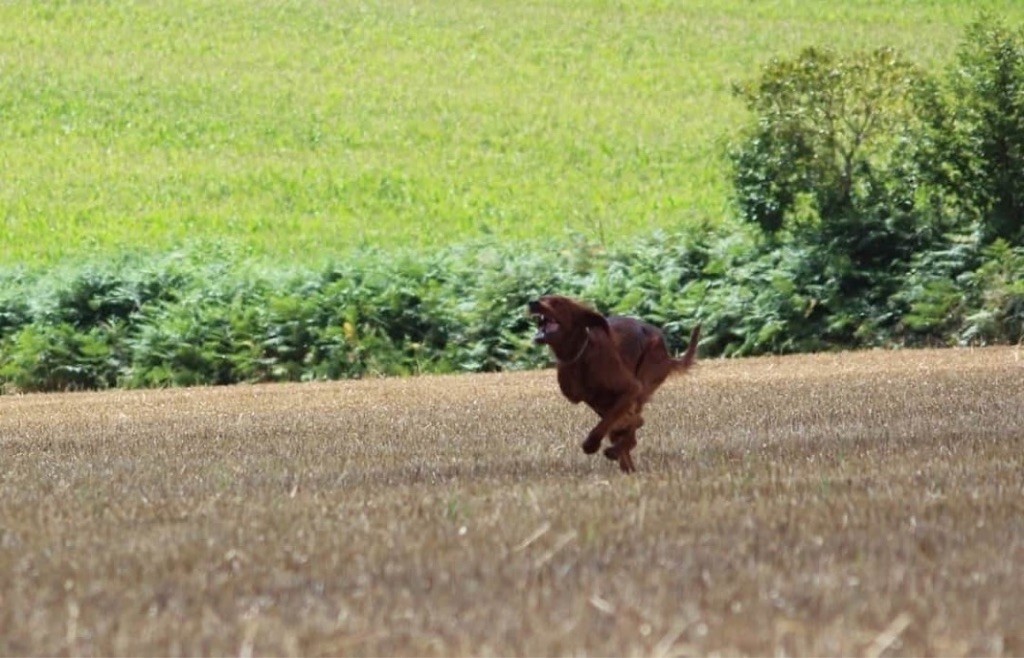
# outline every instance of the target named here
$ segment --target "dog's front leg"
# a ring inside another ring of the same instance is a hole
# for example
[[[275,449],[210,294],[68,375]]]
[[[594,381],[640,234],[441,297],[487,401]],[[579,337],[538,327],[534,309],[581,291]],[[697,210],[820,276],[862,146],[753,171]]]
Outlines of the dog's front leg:
[[[636,391],[620,396],[617,402],[606,413],[602,414],[601,420],[590,432],[582,444],[583,451],[588,455],[597,452],[603,439],[613,427],[617,427],[624,416],[633,412],[636,406],[637,400]]]
[[[618,456],[618,461],[621,472],[630,473],[635,472],[635,466],[631,456],[631,450],[623,449]]]
[[[618,461],[620,455],[623,450],[630,450],[636,446],[636,430],[632,428],[626,427],[627,428],[613,429],[609,437],[612,445],[606,448],[603,453],[607,458],[613,461]]]
[[[601,424],[599,423],[588,435],[582,444],[582,450],[588,455],[597,452],[603,439],[605,432],[601,430]]]

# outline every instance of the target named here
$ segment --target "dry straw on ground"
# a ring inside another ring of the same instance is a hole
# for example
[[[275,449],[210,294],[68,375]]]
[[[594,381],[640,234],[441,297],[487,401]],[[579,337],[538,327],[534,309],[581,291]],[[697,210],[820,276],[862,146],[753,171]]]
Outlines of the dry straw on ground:
[[[672,381],[654,398],[636,455],[638,474],[624,477],[612,463],[577,450],[592,416],[560,399],[552,372],[256,387],[0,397],[0,654],[65,655],[223,654],[528,655],[575,654],[1024,654],[1024,358],[1016,348],[978,350],[883,352],[703,363],[687,377]]]

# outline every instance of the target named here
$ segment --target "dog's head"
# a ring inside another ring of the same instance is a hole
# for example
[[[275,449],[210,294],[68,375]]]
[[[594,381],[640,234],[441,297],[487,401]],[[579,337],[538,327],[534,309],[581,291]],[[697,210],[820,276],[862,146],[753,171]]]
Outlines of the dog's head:
[[[578,348],[586,336],[588,329],[603,328],[606,332],[609,328],[606,318],[594,310],[570,298],[554,295],[549,295],[528,303],[528,312],[536,318],[538,329],[534,337],[535,342],[549,345],[559,357]]]

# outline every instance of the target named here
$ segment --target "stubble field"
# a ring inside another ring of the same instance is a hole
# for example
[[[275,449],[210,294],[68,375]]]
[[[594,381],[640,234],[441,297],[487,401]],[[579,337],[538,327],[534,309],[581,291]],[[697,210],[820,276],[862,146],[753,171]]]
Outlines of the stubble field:
[[[1024,357],[1018,347],[974,350],[882,352],[704,362],[686,377],[670,381],[654,400],[635,455],[639,473],[623,477],[611,462],[578,451],[592,414],[560,399],[552,372],[356,381],[342,383],[1,397],[0,419],[0,654],[160,655],[429,655],[924,654],[1021,655],[1024,649]]]

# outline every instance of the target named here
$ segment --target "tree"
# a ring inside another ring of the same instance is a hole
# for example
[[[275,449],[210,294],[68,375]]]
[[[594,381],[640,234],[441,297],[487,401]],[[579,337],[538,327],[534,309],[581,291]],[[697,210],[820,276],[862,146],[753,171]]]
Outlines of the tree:
[[[760,226],[773,240],[790,239],[811,249],[814,259],[833,270],[843,292],[852,293],[872,285],[872,271],[880,271],[886,276],[907,261],[931,232],[920,208],[922,179],[917,173],[914,142],[922,127],[917,107],[927,96],[931,81],[889,47],[842,57],[827,49],[808,48],[792,59],[771,61],[756,80],[735,90],[757,118],[732,154],[737,203],[743,218]]]
[[[981,216],[981,233],[986,243],[1002,238],[1014,244],[1024,244],[1024,31],[1008,29],[1001,21],[988,17],[983,17],[969,27],[951,75],[952,96],[955,100],[953,137],[946,140],[945,160],[955,166],[957,193]]]
[[[810,203],[814,212],[825,221],[855,208],[858,186],[874,178],[891,163],[902,134],[915,117],[914,96],[925,80],[916,68],[887,48],[843,58],[826,49],[808,48],[792,60],[772,60],[757,79],[735,90],[756,117],[756,124],[733,155],[740,208],[744,217],[772,233],[782,228],[800,208],[800,200]]]

